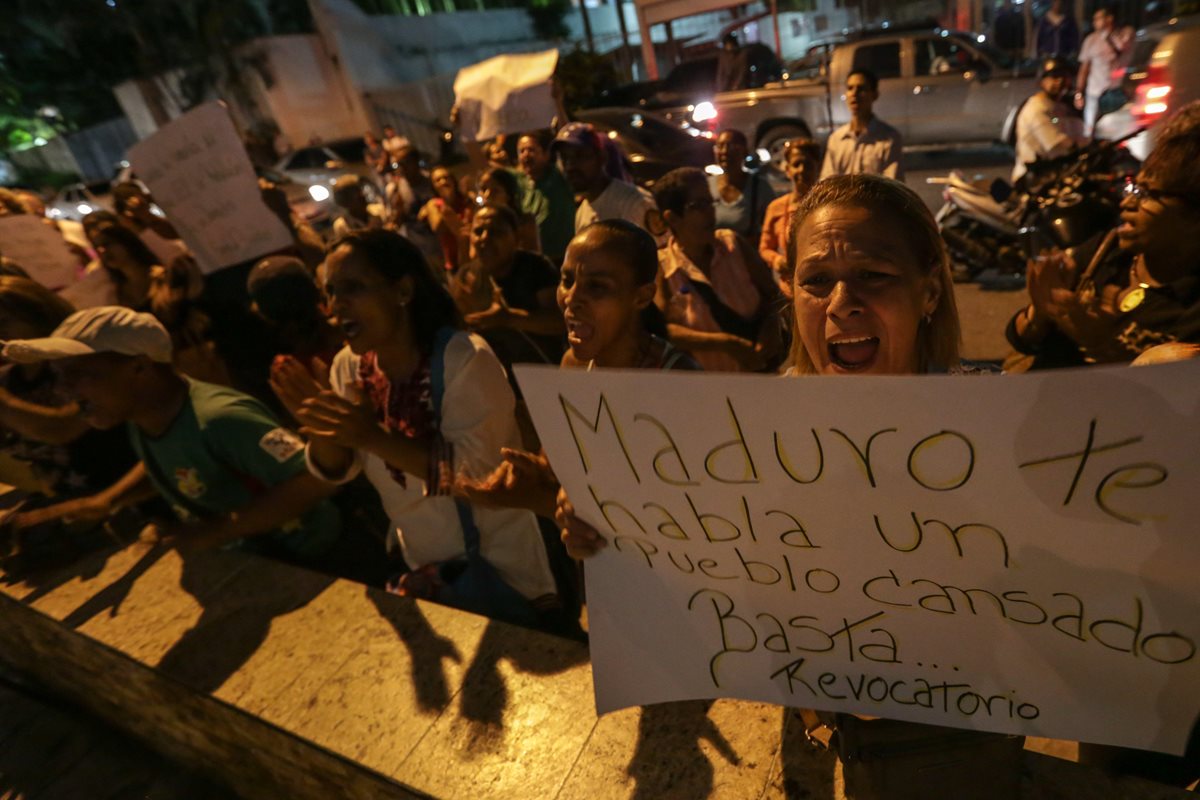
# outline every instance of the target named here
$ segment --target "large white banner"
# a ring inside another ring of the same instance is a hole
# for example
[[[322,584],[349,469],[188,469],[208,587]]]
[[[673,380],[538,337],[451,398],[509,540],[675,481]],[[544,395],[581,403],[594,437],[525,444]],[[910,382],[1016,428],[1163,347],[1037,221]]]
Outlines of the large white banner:
[[[0,217],[0,255],[11,259],[27,271],[32,279],[51,289],[60,289],[74,283],[79,266],[77,257],[69,248],[61,233],[43,217],[25,214]]]
[[[586,567],[596,698],[600,713],[633,705],[698,698],[730,697],[968,728],[1064,738],[1180,753],[1200,709],[1200,591],[1200,361],[1145,368],[1100,368],[1033,375],[817,378],[564,370],[517,366],[517,376],[550,461],[580,514],[610,541]]]
[[[501,55],[461,69],[454,80],[454,91],[459,113],[459,128],[465,141],[480,141],[492,138],[499,134],[516,133],[549,127],[556,111],[551,91],[551,79],[557,64],[558,50],[550,50],[531,54]]]
[[[128,151],[136,176],[145,183],[196,258],[202,270],[207,274],[292,245],[291,236],[281,221],[263,204],[254,169],[224,105],[215,101],[198,107],[169,123]]]

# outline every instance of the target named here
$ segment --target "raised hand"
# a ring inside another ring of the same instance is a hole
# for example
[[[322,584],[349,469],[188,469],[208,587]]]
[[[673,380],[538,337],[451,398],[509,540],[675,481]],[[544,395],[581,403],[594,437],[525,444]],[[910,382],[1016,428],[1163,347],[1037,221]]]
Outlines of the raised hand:
[[[553,517],[556,510],[556,498],[559,488],[557,480],[544,454],[502,448],[501,453],[503,460],[491,474],[478,482],[464,477],[455,483],[455,493],[473,503],[489,507],[520,508],[530,510],[542,516]]]
[[[606,540],[594,527],[576,517],[574,508],[564,490],[560,489],[557,496],[557,507],[555,519],[561,529],[561,539],[569,555],[574,559],[582,560],[592,556],[608,545]]]

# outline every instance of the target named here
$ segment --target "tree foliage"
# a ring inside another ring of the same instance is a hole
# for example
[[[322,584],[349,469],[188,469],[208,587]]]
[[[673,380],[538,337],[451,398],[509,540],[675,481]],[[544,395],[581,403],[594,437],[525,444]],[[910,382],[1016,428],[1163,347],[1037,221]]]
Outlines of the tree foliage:
[[[527,8],[535,33],[539,38],[552,41],[566,38],[570,32],[565,22],[565,16],[570,8],[570,0],[531,0]]]
[[[77,128],[106,119],[120,113],[110,87],[129,79],[147,79],[176,69],[182,73],[183,97],[177,98],[185,108],[199,101],[223,79],[236,81],[243,66],[233,56],[235,46],[258,36],[309,31],[312,24],[306,0],[19,0],[6,0],[6,20],[0,27],[0,121],[38,118],[38,110],[49,105],[61,111],[60,128]]]

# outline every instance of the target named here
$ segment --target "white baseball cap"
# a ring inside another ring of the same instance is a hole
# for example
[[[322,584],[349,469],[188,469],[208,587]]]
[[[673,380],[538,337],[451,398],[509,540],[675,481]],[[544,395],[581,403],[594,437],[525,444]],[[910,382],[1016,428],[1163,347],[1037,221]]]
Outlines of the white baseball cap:
[[[76,312],[63,321],[48,338],[5,341],[2,353],[4,358],[13,362],[26,363],[101,353],[114,353],[131,356],[144,355],[157,362],[172,363],[172,346],[169,333],[154,316],[120,306],[100,306]]]

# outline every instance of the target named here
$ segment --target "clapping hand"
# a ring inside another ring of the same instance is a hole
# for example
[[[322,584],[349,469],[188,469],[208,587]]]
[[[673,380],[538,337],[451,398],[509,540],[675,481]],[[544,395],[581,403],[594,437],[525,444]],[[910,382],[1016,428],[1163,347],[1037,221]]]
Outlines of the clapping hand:
[[[465,321],[468,326],[477,329],[485,329],[505,326],[510,323],[513,316],[511,309],[507,306],[500,288],[493,283],[492,300],[491,305],[483,311],[465,315]]]
[[[1079,282],[1078,267],[1071,255],[1059,250],[1045,252],[1027,264],[1027,286],[1034,312],[1055,324],[1058,329],[1082,347],[1089,348],[1101,347],[1113,340],[1116,324],[1120,314],[1116,303],[1121,288],[1107,284],[1097,292],[1082,290],[1077,286]]]
[[[274,393],[294,419],[299,419],[300,409],[305,400],[315,397],[322,391],[330,388],[328,377],[329,367],[318,358],[313,358],[308,369],[295,357],[288,355],[281,355],[276,357],[271,367],[269,382]]]
[[[1038,313],[1057,321],[1064,304],[1074,302],[1075,289],[1077,281],[1077,264],[1069,254],[1061,250],[1047,250],[1041,252],[1035,259],[1031,259],[1027,265],[1027,288],[1033,307]]]
[[[359,383],[355,398],[349,399],[327,389],[303,401],[297,413],[297,419],[303,424],[299,433],[311,439],[329,442],[351,450],[369,449],[384,431],[377,419],[373,405]]]

